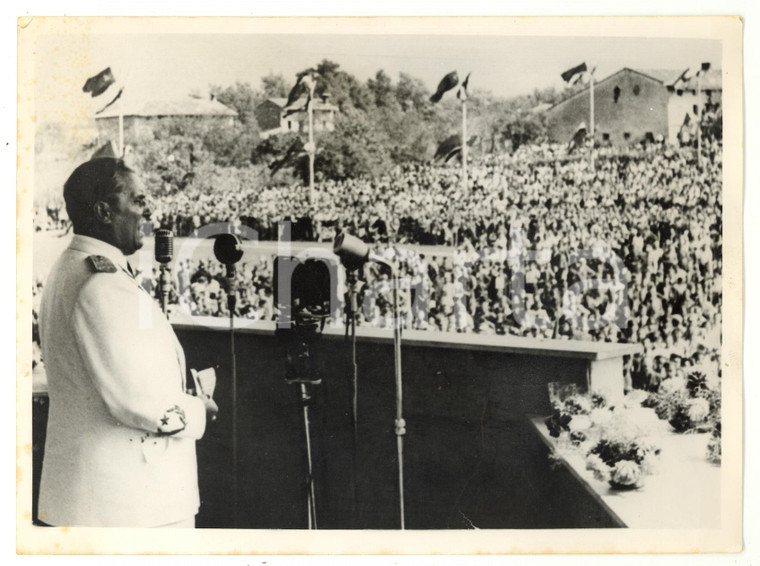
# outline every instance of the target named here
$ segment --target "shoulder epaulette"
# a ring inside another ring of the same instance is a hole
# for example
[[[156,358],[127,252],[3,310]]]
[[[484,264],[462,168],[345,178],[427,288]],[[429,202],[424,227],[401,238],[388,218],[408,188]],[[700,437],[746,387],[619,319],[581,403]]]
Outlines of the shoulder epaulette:
[[[87,258],[94,272],[114,273],[117,272],[117,268],[111,260],[104,256],[98,255],[91,255]]]

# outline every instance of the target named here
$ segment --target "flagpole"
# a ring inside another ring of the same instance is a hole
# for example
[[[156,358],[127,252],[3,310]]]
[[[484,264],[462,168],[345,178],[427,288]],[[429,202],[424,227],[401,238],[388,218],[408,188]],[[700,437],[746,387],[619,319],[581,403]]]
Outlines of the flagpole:
[[[123,99],[118,102],[118,119],[119,155],[122,160],[125,156],[124,131],[124,122]],[[117,96],[115,100],[119,98],[122,93],[124,89],[122,88]]]
[[[124,120],[123,113],[120,109],[118,117],[118,135],[119,145],[118,150],[120,158],[124,158]]]
[[[595,168],[594,155],[595,138],[594,99],[594,82],[593,69],[589,69],[590,100],[590,128],[591,146],[589,154],[589,165],[592,172]]]
[[[309,159],[309,204],[311,210],[314,203],[314,174],[315,148],[313,130],[313,101],[315,85],[313,80],[310,85],[310,89],[309,98],[307,102],[308,125],[309,143],[308,151]],[[314,211],[310,210],[310,211],[313,216]]]
[[[696,86],[697,108],[697,158],[698,166],[702,167],[701,144],[701,117],[702,113],[701,90],[700,78],[701,76],[701,68],[696,74]]]
[[[467,98],[466,93],[462,100],[462,178],[463,196],[466,196],[468,192],[468,181],[467,162],[468,158],[467,129],[467,112],[466,108]]]

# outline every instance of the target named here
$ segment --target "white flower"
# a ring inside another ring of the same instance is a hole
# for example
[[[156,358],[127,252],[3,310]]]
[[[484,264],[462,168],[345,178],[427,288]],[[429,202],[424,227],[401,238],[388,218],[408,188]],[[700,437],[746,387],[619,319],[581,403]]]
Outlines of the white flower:
[[[626,401],[629,402],[633,406],[637,404],[641,404],[645,400],[647,399],[648,395],[646,391],[639,389],[633,389],[626,394]]]
[[[662,381],[659,387],[659,392],[667,394],[675,393],[679,391],[684,391],[686,387],[686,382],[684,378],[680,377],[672,377],[674,378],[669,378]]]
[[[613,415],[612,411],[607,409],[597,408],[591,411],[590,416],[591,421],[594,426],[603,426],[609,423],[612,419]]]
[[[583,396],[576,399],[577,402],[584,414],[588,414],[592,408],[592,402],[589,397]]]
[[[641,470],[638,464],[629,460],[620,460],[615,466],[612,472],[611,481],[622,486],[633,486],[637,484],[641,478]]]
[[[592,422],[589,416],[584,414],[574,415],[568,426],[571,431],[581,431],[586,430],[592,426]]]
[[[610,477],[610,469],[598,455],[594,454],[587,455],[586,465],[586,469],[591,471],[597,480],[605,482],[609,481]]]
[[[707,399],[701,398],[695,398],[690,401],[687,411],[690,421],[694,424],[700,423],[706,419],[709,413],[709,403]]]

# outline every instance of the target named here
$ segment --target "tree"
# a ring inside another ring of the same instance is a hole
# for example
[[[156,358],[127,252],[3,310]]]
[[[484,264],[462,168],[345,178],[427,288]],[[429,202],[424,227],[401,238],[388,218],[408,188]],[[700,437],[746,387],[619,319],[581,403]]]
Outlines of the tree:
[[[263,100],[260,94],[255,91],[249,83],[238,82],[233,86],[223,88],[219,86],[211,86],[210,91],[215,98],[223,104],[237,111],[239,119],[243,124],[255,126],[255,122],[254,111],[257,105]]]
[[[546,134],[546,126],[542,115],[538,115],[531,112],[520,111],[514,114],[507,119],[503,132],[503,136],[511,141],[513,151],[517,150],[520,146],[537,142],[544,138]]]
[[[368,118],[365,112],[351,108],[337,118],[335,131],[325,135],[318,141],[319,150],[315,160],[315,169],[327,178],[341,180],[366,176],[375,177],[387,172],[393,165],[390,155],[388,138]],[[308,173],[302,169],[301,174],[304,179],[308,179]]]
[[[317,80],[315,91],[316,95],[321,96],[329,94],[334,104],[343,112],[353,108],[361,110],[367,110],[374,106],[372,94],[367,85],[361,83],[352,75],[340,69],[339,64],[328,60],[324,60],[316,66]]]
[[[287,97],[289,93],[290,88],[286,79],[282,74],[277,74],[271,73],[261,78],[262,89],[261,98],[270,98]]]
[[[430,94],[422,81],[402,71],[399,75],[399,80],[396,89],[396,97],[403,110],[407,111],[412,110],[420,112],[430,107],[429,98]]]
[[[397,108],[398,104],[394,87],[390,78],[383,70],[378,70],[374,79],[370,78],[367,82],[367,86],[374,98],[375,105],[380,108]]]

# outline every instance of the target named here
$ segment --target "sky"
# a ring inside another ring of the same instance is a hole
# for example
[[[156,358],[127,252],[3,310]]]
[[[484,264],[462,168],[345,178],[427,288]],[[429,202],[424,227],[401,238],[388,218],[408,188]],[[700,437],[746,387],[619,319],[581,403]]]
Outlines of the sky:
[[[401,71],[420,78],[432,93],[442,76],[452,70],[458,70],[461,78],[471,71],[470,90],[482,89],[504,97],[530,93],[535,88],[562,87],[559,73],[584,61],[597,66],[596,77],[603,78],[624,67],[684,70],[706,60],[720,67],[721,45],[719,41],[702,39],[508,36],[486,35],[411,35],[164,34],[40,35],[35,52],[36,77],[35,102],[39,121],[62,119],[61,109],[81,108],[81,112],[94,112],[103,100],[90,101],[80,90],[86,79],[109,66],[121,87],[125,86],[124,96],[137,99],[169,99],[184,96],[194,91],[206,95],[210,85],[226,86],[245,81],[258,89],[261,77],[270,73],[283,74],[289,82],[297,72],[327,59],[335,61],[345,70],[364,82],[382,68],[396,83]]]

